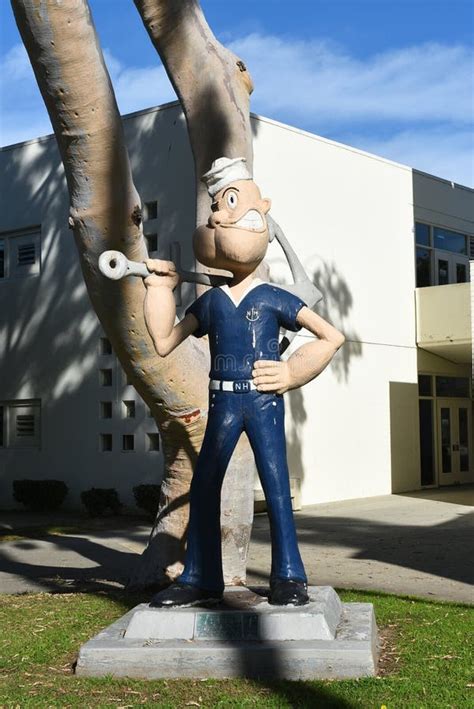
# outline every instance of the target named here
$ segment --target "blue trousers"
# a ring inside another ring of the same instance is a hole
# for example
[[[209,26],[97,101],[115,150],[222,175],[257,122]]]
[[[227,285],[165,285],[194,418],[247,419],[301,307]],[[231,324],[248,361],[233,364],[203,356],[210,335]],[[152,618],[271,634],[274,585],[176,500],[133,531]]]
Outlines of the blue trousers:
[[[178,580],[208,590],[222,592],[224,587],[222,564],[220,516],[222,483],[232,454],[242,432],[246,432],[255,457],[256,464],[267,504],[271,531],[272,553],[271,579],[292,579],[306,582],[306,575],[298,547],[291,503],[284,425],[284,396],[251,390],[245,393],[210,391],[208,421],[201,450],[199,454],[191,485],[190,500],[190,517],[184,571]]]

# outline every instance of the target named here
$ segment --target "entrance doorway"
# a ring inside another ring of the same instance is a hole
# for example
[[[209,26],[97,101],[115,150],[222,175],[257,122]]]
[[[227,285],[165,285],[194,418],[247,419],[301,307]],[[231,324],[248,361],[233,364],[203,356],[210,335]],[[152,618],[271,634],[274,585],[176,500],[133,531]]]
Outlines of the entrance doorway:
[[[438,398],[437,402],[438,480],[438,485],[450,485],[458,483],[465,483],[470,481],[471,457],[472,446],[471,435],[472,428],[471,415],[471,401],[456,400],[447,398]]]
[[[469,259],[464,255],[436,249],[434,253],[435,264],[434,281],[434,285],[444,285],[460,283],[466,283],[469,279]]]
[[[473,427],[471,385],[469,377],[425,374],[418,375],[421,487],[433,487],[474,482]]]

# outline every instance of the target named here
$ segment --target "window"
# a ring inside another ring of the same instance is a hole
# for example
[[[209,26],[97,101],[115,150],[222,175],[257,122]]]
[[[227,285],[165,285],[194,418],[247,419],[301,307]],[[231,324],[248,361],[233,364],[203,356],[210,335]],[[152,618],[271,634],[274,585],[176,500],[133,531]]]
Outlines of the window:
[[[469,398],[470,394],[469,377],[437,376],[436,376],[436,396],[441,397],[462,397]]]
[[[416,273],[416,288],[437,285],[446,285],[458,283],[464,283],[469,281],[469,265],[468,248],[472,247],[468,236],[442,227],[433,226],[419,222],[415,222],[415,251]]]
[[[145,241],[146,239],[148,253],[150,254],[157,251],[157,235],[156,233],[154,234],[149,234],[145,235]]]
[[[5,407],[2,405],[0,405],[0,448],[4,447],[5,445]]]
[[[416,287],[424,287],[432,285],[431,266],[431,249],[416,247]]]
[[[112,402],[110,401],[101,401],[100,404],[100,418],[105,419],[111,419],[112,417]]]
[[[157,218],[157,201],[151,201],[149,202],[145,202],[142,212],[143,216],[143,221],[147,221],[152,220]]]
[[[132,434],[124,434],[122,437],[122,447],[123,451],[133,451],[134,449],[134,435]]]
[[[133,385],[132,379],[124,370],[123,373],[123,378],[125,386],[129,386]]]
[[[427,399],[419,399],[419,406],[420,445],[421,467],[421,486],[434,485],[435,479],[434,433],[433,400]]]
[[[110,341],[105,337],[101,337],[99,343],[99,350],[101,355],[111,355],[112,353],[112,347]]]
[[[159,451],[160,449],[160,445],[159,434],[155,432],[156,433],[148,433],[146,434],[147,438],[147,450],[150,451]]]
[[[443,228],[433,227],[434,247],[443,250],[461,254],[467,255],[467,236],[462,234],[445,229]]]
[[[420,374],[418,377],[418,382],[419,396],[432,396],[432,379],[431,375]]]
[[[430,246],[430,229],[429,225],[417,222],[415,225],[416,244],[421,245],[419,244],[426,246]]]
[[[135,418],[136,412],[136,405],[134,400],[129,400],[127,401],[123,401],[123,414],[125,418]]]
[[[99,372],[99,379],[101,386],[112,386],[112,369],[100,369]]]
[[[104,434],[100,434],[100,440],[99,438],[100,446],[100,450],[103,452],[108,452],[112,451],[112,434],[108,433]]]
[[[40,254],[41,248],[41,241],[40,228],[38,227],[19,232],[4,234],[0,240],[0,279],[22,277],[39,274],[41,262]]]
[[[33,401],[18,401],[12,402],[7,405],[2,405],[2,433],[3,445],[12,448],[40,448],[40,423],[41,405],[40,401]]]

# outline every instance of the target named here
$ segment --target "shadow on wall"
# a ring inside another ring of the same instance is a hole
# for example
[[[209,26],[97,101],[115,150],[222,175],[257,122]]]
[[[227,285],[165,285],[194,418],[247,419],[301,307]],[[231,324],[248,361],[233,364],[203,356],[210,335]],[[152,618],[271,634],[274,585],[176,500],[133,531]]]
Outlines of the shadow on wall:
[[[1,196],[2,232],[6,234],[41,225],[41,275],[0,281],[0,367],[10,375],[0,383],[0,401],[41,398],[43,451],[0,450],[0,497],[10,508],[12,480],[22,477],[64,479],[71,490],[66,503],[77,507],[79,491],[94,486],[115,486],[124,502],[132,502],[131,487],[144,482],[159,482],[162,470],[161,456],[149,455],[144,448],[122,454],[121,435],[136,432],[146,415],[142,403],[143,417],[123,422],[124,427],[114,438],[114,450],[106,455],[99,454],[99,434],[113,429],[99,418],[99,400],[115,401],[114,419],[122,416],[119,407],[126,391],[121,369],[113,358],[102,359],[99,353],[100,325],[91,307],[83,280],[72,232],[68,227],[69,199],[62,165],[54,136],[21,146],[3,149],[0,154],[4,179]],[[135,183],[143,203],[157,201],[158,217],[145,224],[145,233],[157,233],[157,257],[169,258],[169,243],[180,240],[183,244],[183,267],[192,268],[191,236],[194,226],[194,172],[186,128],[177,105],[124,120],[125,135],[130,154]],[[98,368],[113,367],[113,385],[107,389],[100,387]],[[185,305],[194,294],[190,286],[183,289]],[[75,456],[68,455],[72,447],[75,451]],[[113,424],[123,426],[117,419]]]
[[[333,263],[322,261],[321,265],[316,268],[312,275],[312,281],[324,295],[324,300],[320,301],[315,308],[316,312],[345,334],[346,341],[329,366],[338,382],[348,382],[351,360],[355,357],[362,357],[362,343],[357,332],[345,325],[350,315],[353,303],[352,295],[347,282]],[[308,418],[304,402],[304,397],[301,389],[296,389],[288,392],[288,398],[290,417],[290,423],[287,433],[287,443],[288,457],[291,476],[304,480],[305,472],[302,456],[302,435],[303,427]],[[320,376],[327,376],[328,372],[324,370]]]

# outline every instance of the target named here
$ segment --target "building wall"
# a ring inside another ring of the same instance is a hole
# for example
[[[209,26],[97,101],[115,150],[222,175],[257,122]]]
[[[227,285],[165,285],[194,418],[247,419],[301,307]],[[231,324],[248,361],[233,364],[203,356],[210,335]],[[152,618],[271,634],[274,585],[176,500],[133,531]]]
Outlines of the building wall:
[[[291,475],[302,476],[302,504],[390,493],[392,488],[391,432],[391,388],[394,383],[415,386],[417,379],[414,300],[413,211],[412,177],[411,169],[263,119],[258,122],[255,144],[255,171],[257,181],[273,201],[272,211],[326,299],[316,309],[346,334],[346,342],[328,369],[300,391],[288,394],[288,438]],[[271,245],[271,275],[276,281],[287,275],[278,247]],[[417,443],[410,439],[413,448],[405,447],[405,457],[417,455]],[[295,346],[307,340],[304,336],[296,338]]]
[[[412,173],[411,169],[261,118],[254,118],[256,180],[273,203],[272,212],[325,297],[317,310],[346,334],[346,342],[326,372],[304,388],[287,394],[287,430],[291,475],[302,479],[302,504],[388,493],[395,487],[404,488],[417,474],[405,466],[418,458],[416,436],[405,436],[407,406],[413,416],[417,376],[417,353],[415,339]],[[144,405],[126,384],[113,356],[99,355],[100,326],[90,308],[78,266],[71,233],[67,228],[68,202],[62,170],[54,140],[43,139],[0,151],[0,158],[6,177],[0,213],[0,232],[41,224],[43,261],[41,276],[0,283],[2,307],[0,323],[2,371],[9,372],[0,385],[0,401],[39,397],[42,402],[42,449],[38,451],[0,450],[0,496],[2,507],[12,507],[11,480],[21,477],[62,478],[70,487],[69,505],[79,505],[79,492],[92,486],[117,488],[124,502],[130,503],[133,484],[159,481],[162,467],[161,454],[145,451],[145,434],[151,430]],[[147,231],[158,233],[158,256],[167,258],[171,241],[183,242],[183,267],[192,266],[189,238],[193,228],[193,168],[183,120],[175,106],[130,115],[124,122],[134,178],[143,202],[158,201],[158,220],[147,223]],[[111,365],[115,370],[113,378],[114,419],[101,422],[97,411],[104,392],[99,385],[98,368]],[[137,432],[137,451],[99,453],[99,433],[111,431],[118,441],[124,432]],[[289,276],[279,246],[272,244],[269,253],[272,278],[282,283]],[[137,419],[124,421],[119,414],[122,399],[137,398]],[[184,305],[192,298],[192,286],[185,286]],[[306,341],[310,334],[302,332],[293,347]],[[395,454],[401,441],[405,441],[402,456]]]

